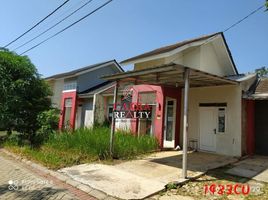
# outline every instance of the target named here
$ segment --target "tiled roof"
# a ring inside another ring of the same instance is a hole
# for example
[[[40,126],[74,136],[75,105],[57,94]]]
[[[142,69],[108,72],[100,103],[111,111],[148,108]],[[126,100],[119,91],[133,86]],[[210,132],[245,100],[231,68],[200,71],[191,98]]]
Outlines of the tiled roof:
[[[78,93],[81,94],[86,94],[90,93],[94,94],[96,90],[97,90],[106,86],[110,86],[108,85],[112,83],[111,81],[107,81],[105,82],[104,82],[93,87],[89,88],[88,89]]]
[[[255,94],[259,94],[268,93],[268,78],[262,78],[259,82],[259,83],[256,88],[255,93]]]
[[[168,52],[183,46],[191,43],[200,41],[208,39],[216,35],[221,34],[221,32],[217,32],[219,33],[216,33],[199,37],[193,39],[187,40],[170,45],[159,48],[156,49],[139,55],[125,60],[121,62],[122,64],[125,63],[135,60],[147,57],[164,53]]]
[[[47,79],[53,79],[62,78],[68,76],[72,76],[78,73],[85,71],[89,69],[94,69],[92,68],[98,67],[102,65],[103,65],[114,62],[121,70],[122,71],[124,71],[120,66],[115,60],[110,60],[108,61],[107,61],[91,65],[81,68],[67,72],[58,74],[48,77],[44,78]]]

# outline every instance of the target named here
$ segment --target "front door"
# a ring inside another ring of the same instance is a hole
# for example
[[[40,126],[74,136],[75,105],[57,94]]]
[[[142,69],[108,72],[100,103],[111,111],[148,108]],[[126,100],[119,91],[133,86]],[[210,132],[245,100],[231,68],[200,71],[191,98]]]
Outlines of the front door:
[[[217,109],[214,108],[216,107],[200,107],[199,119],[200,135],[200,150],[215,152],[216,150],[216,119]]]
[[[71,115],[73,103],[72,104],[73,99],[71,98],[66,98],[64,104],[64,129],[70,129],[71,127]]]
[[[76,117],[76,121],[75,128],[77,129],[81,127],[81,123],[82,113],[82,108],[80,105],[78,108],[77,106]]]
[[[164,148],[174,148],[175,146],[175,130],[176,112],[176,99],[168,98],[166,99],[165,112],[165,121],[164,138]]]

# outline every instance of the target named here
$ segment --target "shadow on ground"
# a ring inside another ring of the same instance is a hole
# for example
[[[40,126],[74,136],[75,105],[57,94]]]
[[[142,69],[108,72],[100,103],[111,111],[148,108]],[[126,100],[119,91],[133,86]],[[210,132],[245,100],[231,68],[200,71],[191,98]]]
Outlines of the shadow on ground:
[[[188,153],[187,157],[188,161],[187,168],[190,171],[197,172],[203,172],[208,170],[217,168],[228,164],[237,161],[235,158],[228,156],[214,154],[201,152],[191,152],[193,153]],[[169,166],[171,167],[182,168],[182,155],[180,152],[180,154],[162,157],[158,158],[154,158],[150,159],[150,162],[156,163]]]

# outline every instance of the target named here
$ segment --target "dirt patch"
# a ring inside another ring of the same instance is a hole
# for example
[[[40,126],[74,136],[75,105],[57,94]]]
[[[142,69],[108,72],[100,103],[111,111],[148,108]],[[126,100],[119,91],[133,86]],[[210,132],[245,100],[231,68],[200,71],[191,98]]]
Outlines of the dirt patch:
[[[163,200],[167,198],[172,199],[177,199],[178,195],[180,197],[182,196],[188,199],[198,200],[202,199],[233,200],[259,200],[268,199],[268,184],[266,183],[231,175],[224,172],[234,166],[230,165],[229,166],[209,171],[203,176],[194,181],[189,182],[182,186],[175,187],[159,194],[152,198],[155,199]]]

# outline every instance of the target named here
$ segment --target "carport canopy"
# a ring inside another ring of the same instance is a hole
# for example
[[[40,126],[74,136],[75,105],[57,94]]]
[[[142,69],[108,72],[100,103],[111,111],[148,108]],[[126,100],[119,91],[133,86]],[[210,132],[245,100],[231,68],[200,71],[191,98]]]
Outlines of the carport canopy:
[[[210,86],[231,85],[236,85],[240,83],[237,81],[198,70],[174,63],[169,64],[163,65],[156,67],[139,70],[135,70],[127,72],[120,73],[112,75],[107,75],[102,77],[103,79],[111,81],[116,81],[114,92],[114,103],[117,103],[118,82],[132,82],[136,85],[141,84],[157,85],[168,86],[172,86],[184,88],[183,128],[183,149],[182,172],[182,178],[187,179],[187,155],[188,143],[187,145],[188,137],[188,120],[188,105],[189,87],[206,87]],[[113,150],[114,137],[115,127],[115,120],[113,115],[112,120],[110,142],[110,153],[112,156]]]
[[[184,75],[187,68],[189,71],[189,79],[191,83],[191,87],[204,87],[208,86],[231,85],[235,85],[239,82],[205,72],[174,63],[170,63],[172,64],[162,65],[157,67],[131,71],[109,75],[101,77],[106,80],[115,81],[127,81],[131,82],[132,81],[136,84],[142,84],[161,85],[181,87],[184,87],[185,83]]]

